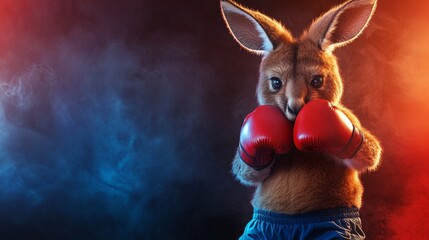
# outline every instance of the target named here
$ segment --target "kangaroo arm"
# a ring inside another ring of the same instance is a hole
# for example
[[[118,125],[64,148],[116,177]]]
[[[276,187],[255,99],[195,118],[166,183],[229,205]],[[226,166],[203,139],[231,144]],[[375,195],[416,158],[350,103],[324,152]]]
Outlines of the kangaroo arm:
[[[343,161],[347,166],[360,172],[367,171],[371,171],[376,169],[379,165],[382,152],[382,149],[379,142],[376,137],[371,134],[368,130],[363,127],[358,119],[350,110],[343,106],[337,106],[350,120],[353,124],[356,127],[360,130],[363,135],[364,140],[360,148],[356,154],[352,159],[344,159]]]
[[[268,177],[271,172],[272,164],[273,166],[274,161],[267,167],[259,171],[256,170],[244,163],[240,157],[237,151],[232,163],[232,173],[238,181],[247,186],[257,186],[261,183]]]

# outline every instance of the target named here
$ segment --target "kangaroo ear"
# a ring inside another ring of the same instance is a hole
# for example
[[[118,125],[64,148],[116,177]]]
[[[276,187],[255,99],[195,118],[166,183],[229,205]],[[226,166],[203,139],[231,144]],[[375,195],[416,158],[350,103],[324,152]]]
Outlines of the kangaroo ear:
[[[292,36],[281,24],[259,12],[246,8],[230,0],[226,1],[221,1],[221,11],[226,24],[228,28],[235,39],[242,47],[253,53],[260,54],[264,54],[273,50],[277,47],[281,40],[292,41]]]
[[[318,45],[321,50],[332,50],[336,47],[344,45],[354,40],[363,32],[375,10],[377,0],[351,0],[333,8],[314,21],[307,31],[304,35],[312,40]]]

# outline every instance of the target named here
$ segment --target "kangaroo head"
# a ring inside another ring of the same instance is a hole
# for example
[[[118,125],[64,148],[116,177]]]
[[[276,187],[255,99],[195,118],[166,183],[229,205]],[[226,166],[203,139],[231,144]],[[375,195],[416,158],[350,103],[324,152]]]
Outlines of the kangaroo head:
[[[374,11],[377,0],[351,0],[331,9],[316,19],[304,33],[298,38],[294,38],[289,31],[278,22],[257,11],[246,8],[232,1],[221,1],[222,13],[228,28],[235,39],[242,47],[253,53],[262,55],[257,92],[258,104],[269,104],[279,106],[285,113],[289,120],[294,121],[301,108],[309,101],[315,99],[325,99],[335,104],[340,101],[343,91],[342,79],[339,73],[337,62],[333,52],[336,47],[342,46],[352,41],[359,36],[367,25]]]

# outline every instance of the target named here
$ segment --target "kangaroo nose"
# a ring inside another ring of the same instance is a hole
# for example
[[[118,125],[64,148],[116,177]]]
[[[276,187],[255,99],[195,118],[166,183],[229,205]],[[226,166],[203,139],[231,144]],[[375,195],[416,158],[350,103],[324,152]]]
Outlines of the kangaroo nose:
[[[300,111],[304,105],[305,104],[304,99],[298,98],[290,98],[287,103],[286,112],[287,110],[286,114],[289,119],[293,121],[297,116]]]
[[[292,106],[292,107],[288,105],[287,107],[287,111],[292,114],[294,115],[298,115],[298,114],[302,107],[300,106]]]

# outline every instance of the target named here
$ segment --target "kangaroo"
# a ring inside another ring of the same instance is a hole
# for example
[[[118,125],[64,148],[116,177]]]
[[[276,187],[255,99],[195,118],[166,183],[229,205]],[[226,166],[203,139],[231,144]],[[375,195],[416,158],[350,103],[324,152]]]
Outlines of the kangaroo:
[[[338,47],[344,46],[357,38],[366,27],[376,8],[377,0],[351,0],[331,9],[317,18],[299,38],[294,38],[290,32],[277,21],[257,11],[245,7],[231,0],[221,1],[221,11],[227,27],[235,40],[245,49],[252,53],[262,56],[259,72],[259,77],[256,94],[259,105],[274,105],[281,109],[289,121],[294,122],[301,109],[310,101],[320,99],[328,101],[338,109],[342,111],[361,132],[364,137],[360,147],[352,159],[342,159],[326,153],[301,151],[295,148],[288,154],[276,160],[266,168],[256,170],[244,163],[237,152],[232,164],[232,173],[243,185],[256,187],[251,203],[255,210],[254,217],[262,212],[268,212],[264,219],[274,217],[307,216],[312,213],[323,214],[328,209],[361,209],[362,203],[363,187],[359,178],[360,173],[374,170],[378,167],[382,151],[379,141],[366,129],[361,124],[358,119],[351,111],[341,104],[343,86],[337,62],[333,52]],[[274,233],[261,233],[268,229],[259,223],[249,222],[241,239],[277,239]],[[354,227],[350,224],[341,231],[341,238],[364,239],[364,234],[360,228],[360,219],[357,215]],[[296,239],[300,236],[304,237],[289,229],[287,235],[277,235],[279,239]],[[330,239],[324,230],[318,229],[319,235],[308,235],[310,240],[320,236],[324,239]],[[354,233],[352,228],[358,228],[358,233]],[[260,229],[254,229],[261,225]]]

